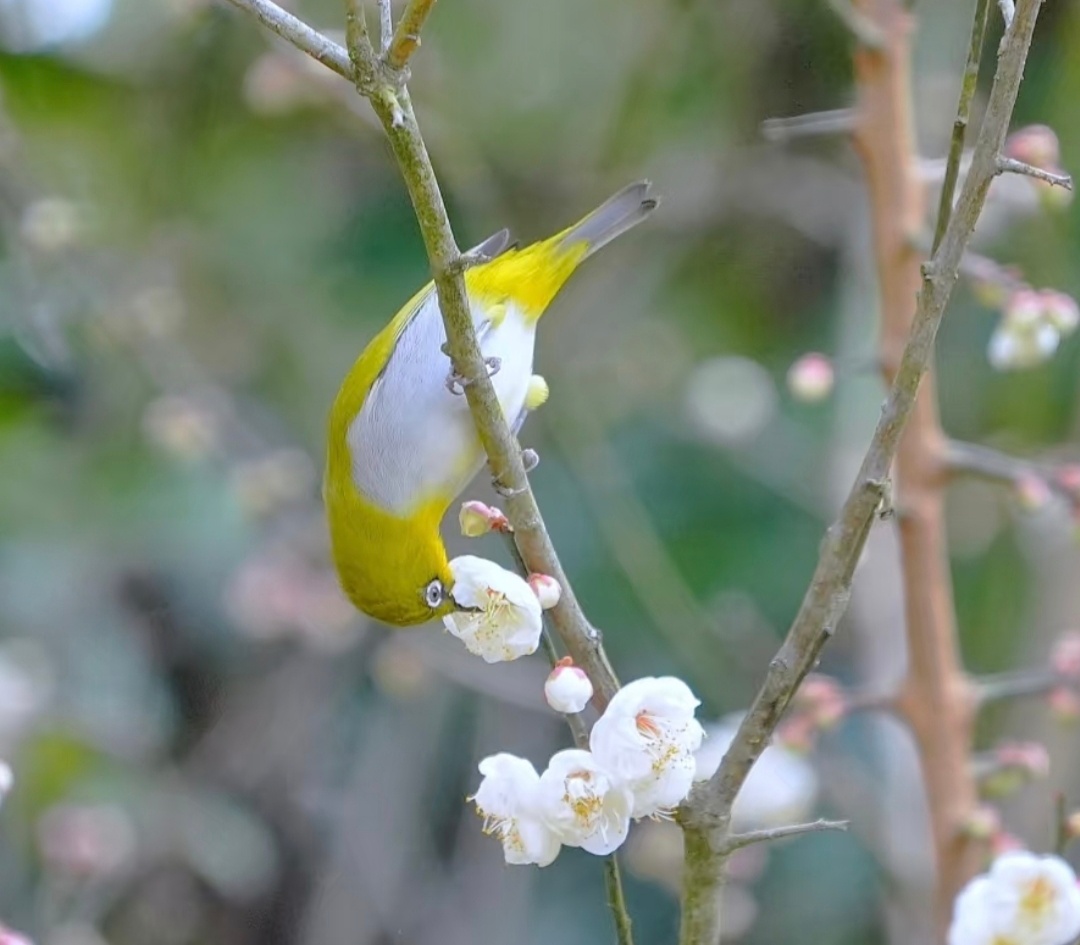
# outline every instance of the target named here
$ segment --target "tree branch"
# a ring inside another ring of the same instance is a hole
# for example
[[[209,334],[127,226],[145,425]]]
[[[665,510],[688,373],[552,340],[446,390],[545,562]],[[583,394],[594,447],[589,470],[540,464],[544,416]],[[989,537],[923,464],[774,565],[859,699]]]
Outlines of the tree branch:
[[[774,841],[816,832],[833,831],[847,831],[850,821],[818,819],[816,821],[739,833],[730,835],[722,849],[727,854],[756,843]]]
[[[229,0],[255,16],[268,28],[354,83],[361,95],[369,99],[388,137],[414,207],[429,260],[447,337],[447,347],[453,372],[465,380],[465,395],[498,490],[506,497],[505,510],[514,531],[514,540],[526,570],[551,575],[563,589],[559,604],[546,613],[575,662],[591,677],[596,693],[594,700],[602,710],[620,686],[601,644],[600,633],[591,626],[578,603],[550,539],[527,478],[521,450],[504,417],[477,341],[462,276],[467,261],[456,244],[442,196],[400,72],[419,43],[419,32],[435,0],[410,0],[384,61],[374,54],[358,0],[345,0],[347,52],[268,0]],[[620,945],[633,945],[615,858],[608,857],[605,875]]]
[[[686,839],[681,945],[711,945],[720,939],[719,889],[726,865],[721,846],[729,832],[732,805],[751,768],[767,745],[784,709],[817,658],[847,606],[853,573],[881,502],[903,432],[916,407],[920,384],[929,366],[935,339],[963,256],[995,174],[1021,80],[1041,0],[1020,0],[1014,21],[1004,40],[986,112],[963,188],[936,254],[922,269],[921,285],[908,339],[894,365],[892,385],[859,473],[835,523],[827,531],[814,575],[795,620],[716,774],[707,782],[697,787],[677,814]],[[899,4],[888,3],[893,20],[884,26],[889,41],[907,43],[908,17]],[[856,55],[862,68],[882,67],[875,59],[891,54],[861,48]]]
[[[1016,159],[1002,156],[998,159],[997,169],[999,173],[1013,173],[1028,176],[1042,181],[1054,186],[1060,186],[1067,190],[1073,190],[1073,183],[1070,175],[1054,173]]]
[[[348,51],[269,0],[227,0],[235,6],[251,14],[265,26],[300,50],[323,64],[352,83],[354,74]]]
[[[970,115],[970,109],[977,83],[989,11],[989,0],[977,0],[970,41],[952,133],[944,178],[940,198],[932,252],[936,252],[944,235],[951,213]]]
[[[410,0],[400,20],[385,55],[386,62],[395,69],[403,69],[411,56],[420,45],[420,34],[424,24],[436,0]]]

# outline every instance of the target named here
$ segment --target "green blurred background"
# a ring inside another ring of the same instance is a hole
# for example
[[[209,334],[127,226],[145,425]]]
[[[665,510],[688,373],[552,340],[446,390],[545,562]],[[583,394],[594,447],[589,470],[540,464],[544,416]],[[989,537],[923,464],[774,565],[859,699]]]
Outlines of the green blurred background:
[[[542,699],[543,659],[487,668],[434,627],[392,634],[351,612],[329,571],[318,493],[326,409],[359,349],[426,278],[426,259],[407,197],[374,117],[352,90],[224,3],[201,0],[1,0],[0,98],[0,751],[17,778],[0,814],[0,919],[44,945],[584,944],[612,940],[599,860],[570,849],[548,870],[509,868],[466,805],[479,757],[505,749],[542,761],[569,737]],[[824,527],[850,481],[879,409],[874,282],[858,163],[842,136],[764,142],[763,119],[847,106],[852,98],[849,36],[823,0],[445,0],[436,7],[413,65],[413,97],[460,241],[468,246],[504,225],[525,240],[549,235],[631,180],[649,176],[664,202],[648,223],[595,258],[569,285],[543,322],[536,360],[553,393],[522,436],[542,457],[532,481],[565,565],[623,678],[672,672],[690,681],[712,718],[745,705],[802,596]],[[827,735],[816,754],[818,811],[854,818],[850,835],[818,835],[753,856],[740,866],[729,911],[732,932],[748,944],[919,942],[926,931],[930,846],[910,744],[893,723],[867,715]],[[950,497],[950,535],[964,653],[976,672],[1038,663],[1077,611],[1077,557],[1069,511],[1054,504],[1027,515],[997,486],[960,483]],[[997,317],[960,285],[940,341],[941,407],[949,434],[1030,454],[1070,454],[1078,435],[1077,343],[1035,371],[996,374],[984,354]],[[853,685],[884,688],[903,668],[895,548],[880,528],[861,568],[855,602],[825,666]],[[1080,293],[1080,210],[1002,197],[979,241],[1037,285]],[[1080,148],[1080,3],[1046,5],[1016,117],[1056,128],[1067,167]],[[937,158],[949,131],[972,4],[921,4],[914,74],[921,150]],[[1076,739],[1036,704],[994,712],[980,738],[1041,737],[1053,748],[1052,778],[1026,788],[1007,808],[1008,828],[1039,850],[1049,843],[1055,787],[1077,789]],[[639,945],[674,941],[679,837],[674,827],[638,825],[623,857]],[[835,358],[838,386],[823,404],[796,403],[784,386],[788,365],[809,349]],[[297,0],[290,8],[328,33],[343,23],[336,0]],[[505,560],[494,537],[468,543],[448,533],[450,546]],[[483,476],[467,496],[491,499]]]

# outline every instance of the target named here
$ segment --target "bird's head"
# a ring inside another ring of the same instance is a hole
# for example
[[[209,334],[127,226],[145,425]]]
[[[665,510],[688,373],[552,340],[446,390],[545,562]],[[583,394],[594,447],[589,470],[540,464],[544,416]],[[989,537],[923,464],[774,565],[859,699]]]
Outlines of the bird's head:
[[[445,547],[439,533],[439,524],[445,507],[444,503],[440,509],[424,510],[405,519],[368,510],[362,515],[330,515],[333,555],[343,589],[356,608],[372,617],[394,626],[411,626],[444,616],[457,608],[450,595],[454,582]]]

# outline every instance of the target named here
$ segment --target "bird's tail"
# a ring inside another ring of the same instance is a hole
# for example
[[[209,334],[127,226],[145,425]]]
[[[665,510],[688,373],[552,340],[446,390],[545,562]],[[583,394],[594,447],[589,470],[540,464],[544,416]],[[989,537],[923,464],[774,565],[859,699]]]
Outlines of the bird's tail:
[[[466,271],[465,280],[470,293],[496,301],[512,298],[530,319],[538,319],[564,283],[583,260],[646,218],[657,205],[657,200],[648,196],[649,182],[643,181],[625,187],[577,223],[552,237],[522,249],[508,248],[488,263]],[[500,249],[504,249],[507,238],[498,233],[491,241]]]
[[[650,182],[646,180],[626,186],[577,223],[557,235],[547,242],[558,250],[574,249],[584,243],[585,251],[578,261],[588,257],[645,219],[658,206],[658,199],[649,196]]]

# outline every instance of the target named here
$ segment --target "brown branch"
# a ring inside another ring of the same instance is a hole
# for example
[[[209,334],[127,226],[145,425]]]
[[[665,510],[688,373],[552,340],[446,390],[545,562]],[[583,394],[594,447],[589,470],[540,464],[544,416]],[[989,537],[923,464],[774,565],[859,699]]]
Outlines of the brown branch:
[[[767,745],[784,709],[811,668],[845,610],[850,595],[852,575],[883,497],[904,430],[911,417],[924,426],[917,436],[918,452],[908,450],[902,470],[906,476],[940,476],[940,458],[929,463],[928,452],[943,450],[932,434],[936,426],[932,397],[919,398],[920,385],[929,366],[935,339],[963,257],[993,179],[1016,99],[1041,0],[1020,0],[1013,24],[1005,35],[986,111],[963,188],[937,252],[921,270],[921,281],[911,281],[911,237],[920,224],[910,181],[912,148],[881,158],[899,166],[902,201],[890,198],[889,205],[899,211],[892,230],[901,229],[902,238],[879,223],[877,236],[898,255],[902,266],[890,258],[882,275],[891,290],[883,296],[899,308],[900,291],[907,292],[904,325],[910,327],[905,345],[893,332],[885,356],[891,387],[863,463],[838,518],[826,533],[815,572],[799,612],[715,776],[696,788],[677,815],[686,837],[681,945],[714,945],[721,933],[718,891],[723,882],[726,860],[721,848],[729,832],[732,805],[751,768]],[[875,0],[872,11],[890,45],[884,50],[858,49],[855,64],[860,76],[860,111],[875,101],[885,113],[863,119],[890,125],[910,145],[907,80],[909,16],[899,0]],[[902,526],[902,540],[912,547],[925,546],[930,551],[929,569],[944,565],[944,546],[933,524],[940,498],[938,488],[923,495],[908,488],[900,519],[915,515],[914,525]],[[952,628],[948,586],[938,581],[933,599],[915,600],[908,594],[909,620],[920,626]],[[913,663],[939,650],[955,656],[955,641],[927,639],[919,634]],[[971,701],[967,685],[935,691],[958,710]],[[959,799],[944,799],[955,810],[967,810],[970,775],[957,780],[964,793]],[[945,852],[956,867],[954,879],[968,866],[967,857],[957,858],[951,842]],[[959,739],[950,731],[943,746],[949,763]],[[942,818],[941,828],[952,836],[961,823]],[[924,577],[918,572],[905,575],[910,586]],[[866,150],[875,137],[863,134],[861,145]],[[913,318],[910,313],[910,299],[919,291]],[[943,681],[936,668],[931,668],[935,684]],[[957,681],[948,672],[944,681]]]
[[[436,0],[410,0],[400,20],[385,55],[385,62],[394,69],[399,70],[404,68],[420,44],[420,34],[424,24]]]
[[[895,705],[912,730],[917,749],[928,803],[939,878],[936,904],[940,923],[947,922],[956,891],[978,865],[981,848],[975,837],[962,829],[978,802],[977,786],[968,765],[975,705],[958,649],[953,594],[945,528],[942,460],[946,446],[938,415],[933,367],[926,374],[896,457],[895,473],[908,666]],[[908,237],[919,229],[926,213],[926,195],[917,173],[917,154],[910,111],[911,21],[900,0],[874,4],[893,42],[881,55],[862,51],[855,57],[860,119],[854,139],[866,174],[873,230],[882,324],[880,357],[886,382],[894,381],[901,351],[911,330],[915,299],[922,281],[921,258]],[[977,70],[987,4],[979,0],[954,130],[965,125]],[[948,167],[955,173],[964,139],[955,133]],[[940,247],[949,231],[951,194],[935,242]]]

